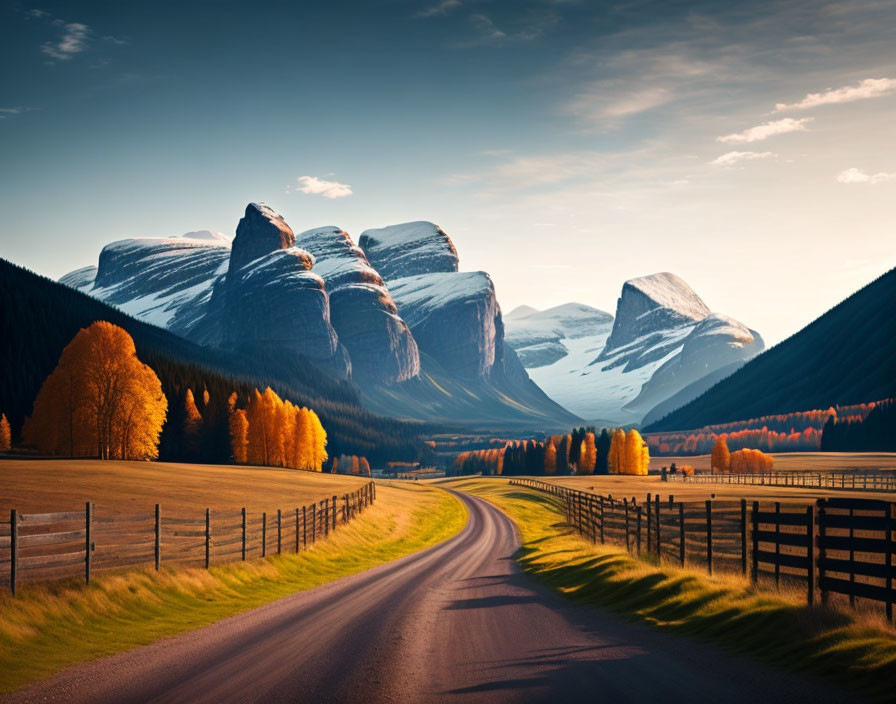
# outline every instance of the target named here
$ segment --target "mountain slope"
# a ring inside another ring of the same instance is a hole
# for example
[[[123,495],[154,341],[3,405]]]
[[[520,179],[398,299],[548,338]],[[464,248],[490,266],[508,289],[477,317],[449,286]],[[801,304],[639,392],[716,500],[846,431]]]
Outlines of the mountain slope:
[[[650,431],[679,430],[767,415],[871,401],[896,396],[896,269],[892,269],[848,298],[783,342],[759,356],[691,402],[644,429]]]
[[[206,387],[225,395],[236,389],[243,395],[254,387],[272,386],[282,397],[316,409],[329,434],[331,453],[365,454],[370,458],[413,457],[418,450],[420,427],[373,415],[360,407],[356,390],[348,383],[337,381],[309,360],[298,358],[286,360],[276,354],[247,356],[198,346],[166,330],[141,322],[98,300],[0,259],[0,360],[0,410],[7,415],[16,433],[30,410],[41,384],[55,367],[62,350],[80,329],[98,320],[106,320],[126,329],[134,339],[139,357],[157,372],[169,397],[169,418],[188,386],[196,390]]]

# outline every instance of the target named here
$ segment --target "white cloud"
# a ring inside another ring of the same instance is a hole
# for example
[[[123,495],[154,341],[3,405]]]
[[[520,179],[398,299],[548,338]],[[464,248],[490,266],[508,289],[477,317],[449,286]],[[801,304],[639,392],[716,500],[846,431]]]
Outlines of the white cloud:
[[[598,83],[573,98],[567,108],[573,114],[583,119],[598,120],[627,117],[644,112],[668,103],[672,98],[672,94],[667,88],[660,86],[652,86],[614,93],[607,90],[605,85]]]
[[[439,15],[446,15],[452,10],[461,6],[460,0],[442,0],[442,1],[430,7],[415,13],[415,16],[421,18],[427,18]]]
[[[352,195],[353,191],[349,185],[340,183],[335,181],[329,181],[311,176],[302,176],[297,179],[299,185],[294,187],[295,191],[307,194],[316,195],[320,195],[326,198],[332,199],[344,197]]]
[[[830,89],[821,93],[809,93],[801,101],[792,104],[780,103],[776,104],[776,112],[787,110],[800,110],[813,108],[823,105],[845,103],[884,96],[896,91],[896,79],[886,78],[873,79],[869,78],[861,81],[856,86],[846,86],[835,89]]]
[[[849,168],[839,173],[837,177],[837,182],[845,184],[869,184],[874,185],[881,182],[896,179],[896,173],[879,172],[874,174],[869,174],[857,168]]]
[[[767,122],[738,133],[717,137],[717,141],[725,143],[747,143],[764,140],[772,136],[797,131],[806,131],[806,125],[814,118],[785,118],[780,120]]]
[[[769,152],[737,151],[732,151],[719,156],[710,163],[717,166],[732,166],[742,161],[772,158],[776,157],[777,153]]]
[[[62,37],[58,43],[47,42],[42,45],[42,52],[53,58],[60,60],[69,60],[75,55],[85,50],[90,32],[90,28],[86,25],[81,23],[63,23],[64,29]]]

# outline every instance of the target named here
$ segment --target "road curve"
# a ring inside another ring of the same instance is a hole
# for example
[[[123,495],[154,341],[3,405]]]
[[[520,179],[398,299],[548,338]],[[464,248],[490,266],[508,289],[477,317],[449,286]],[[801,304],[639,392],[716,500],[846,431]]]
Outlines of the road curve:
[[[3,702],[129,703],[318,702],[458,702],[670,702],[843,702],[843,694],[766,666],[721,654],[712,647],[624,621],[606,612],[576,606],[526,578],[513,558],[520,544],[514,525],[503,513],[481,499],[461,494],[471,516],[460,534],[439,545],[380,567],[286,598],[198,630],[125,653],[80,665],[3,698]]]

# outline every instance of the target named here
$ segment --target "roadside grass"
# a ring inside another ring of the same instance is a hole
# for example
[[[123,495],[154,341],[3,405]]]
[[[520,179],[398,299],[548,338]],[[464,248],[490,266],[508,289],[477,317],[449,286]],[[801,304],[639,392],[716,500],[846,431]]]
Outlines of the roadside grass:
[[[448,493],[416,483],[382,483],[378,483],[376,502],[348,525],[339,527],[329,538],[296,555],[283,555],[251,562],[214,565],[210,570],[187,568],[142,569],[116,573],[97,573],[89,588],[72,580],[51,584],[24,585],[15,599],[6,592],[0,596],[0,692],[8,692],[74,664],[119,652],[192,630],[289,595],[380,565],[443,541],[457,533],[468,519],[464,505]]]
[[[527,573],[577,602],[605,607],[631,618],[719,644],[729,651],[752,655],[777,666],[823,678],[876,700],[893,701],[896,678],[896,631],[874,615],[807,606],[802,596],[792,592],[761,591],[740,575],[707,576],[705,572],[635,559],[621,547],[592,545],[565,525],[561,503],[552,496],[508,485],[506,480],[476,478],[446,481],[440,484],[487,499],[507,514],[518,525],[523,543],[517,559]]]

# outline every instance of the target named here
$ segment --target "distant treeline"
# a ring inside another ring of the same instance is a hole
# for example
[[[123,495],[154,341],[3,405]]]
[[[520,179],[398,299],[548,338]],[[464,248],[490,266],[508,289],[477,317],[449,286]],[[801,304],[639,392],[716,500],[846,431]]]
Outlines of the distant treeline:
[[[594,427],[580,427],[567,434],[550,436],[542,442],[534,439],[506,442],[503,447],[468,451],[458,454],[453,465],[454,473],[461,475],[475,474],[520,476],[591,474],[646,474],[649,463],[649,450],[637,430],[602,429],[598,432]]]
[[[864,419],[840,419],[833,416],[829,418],[823,429],[820,450],[825,451],[896,451],[896,401],[890,400],[877,404]]]

